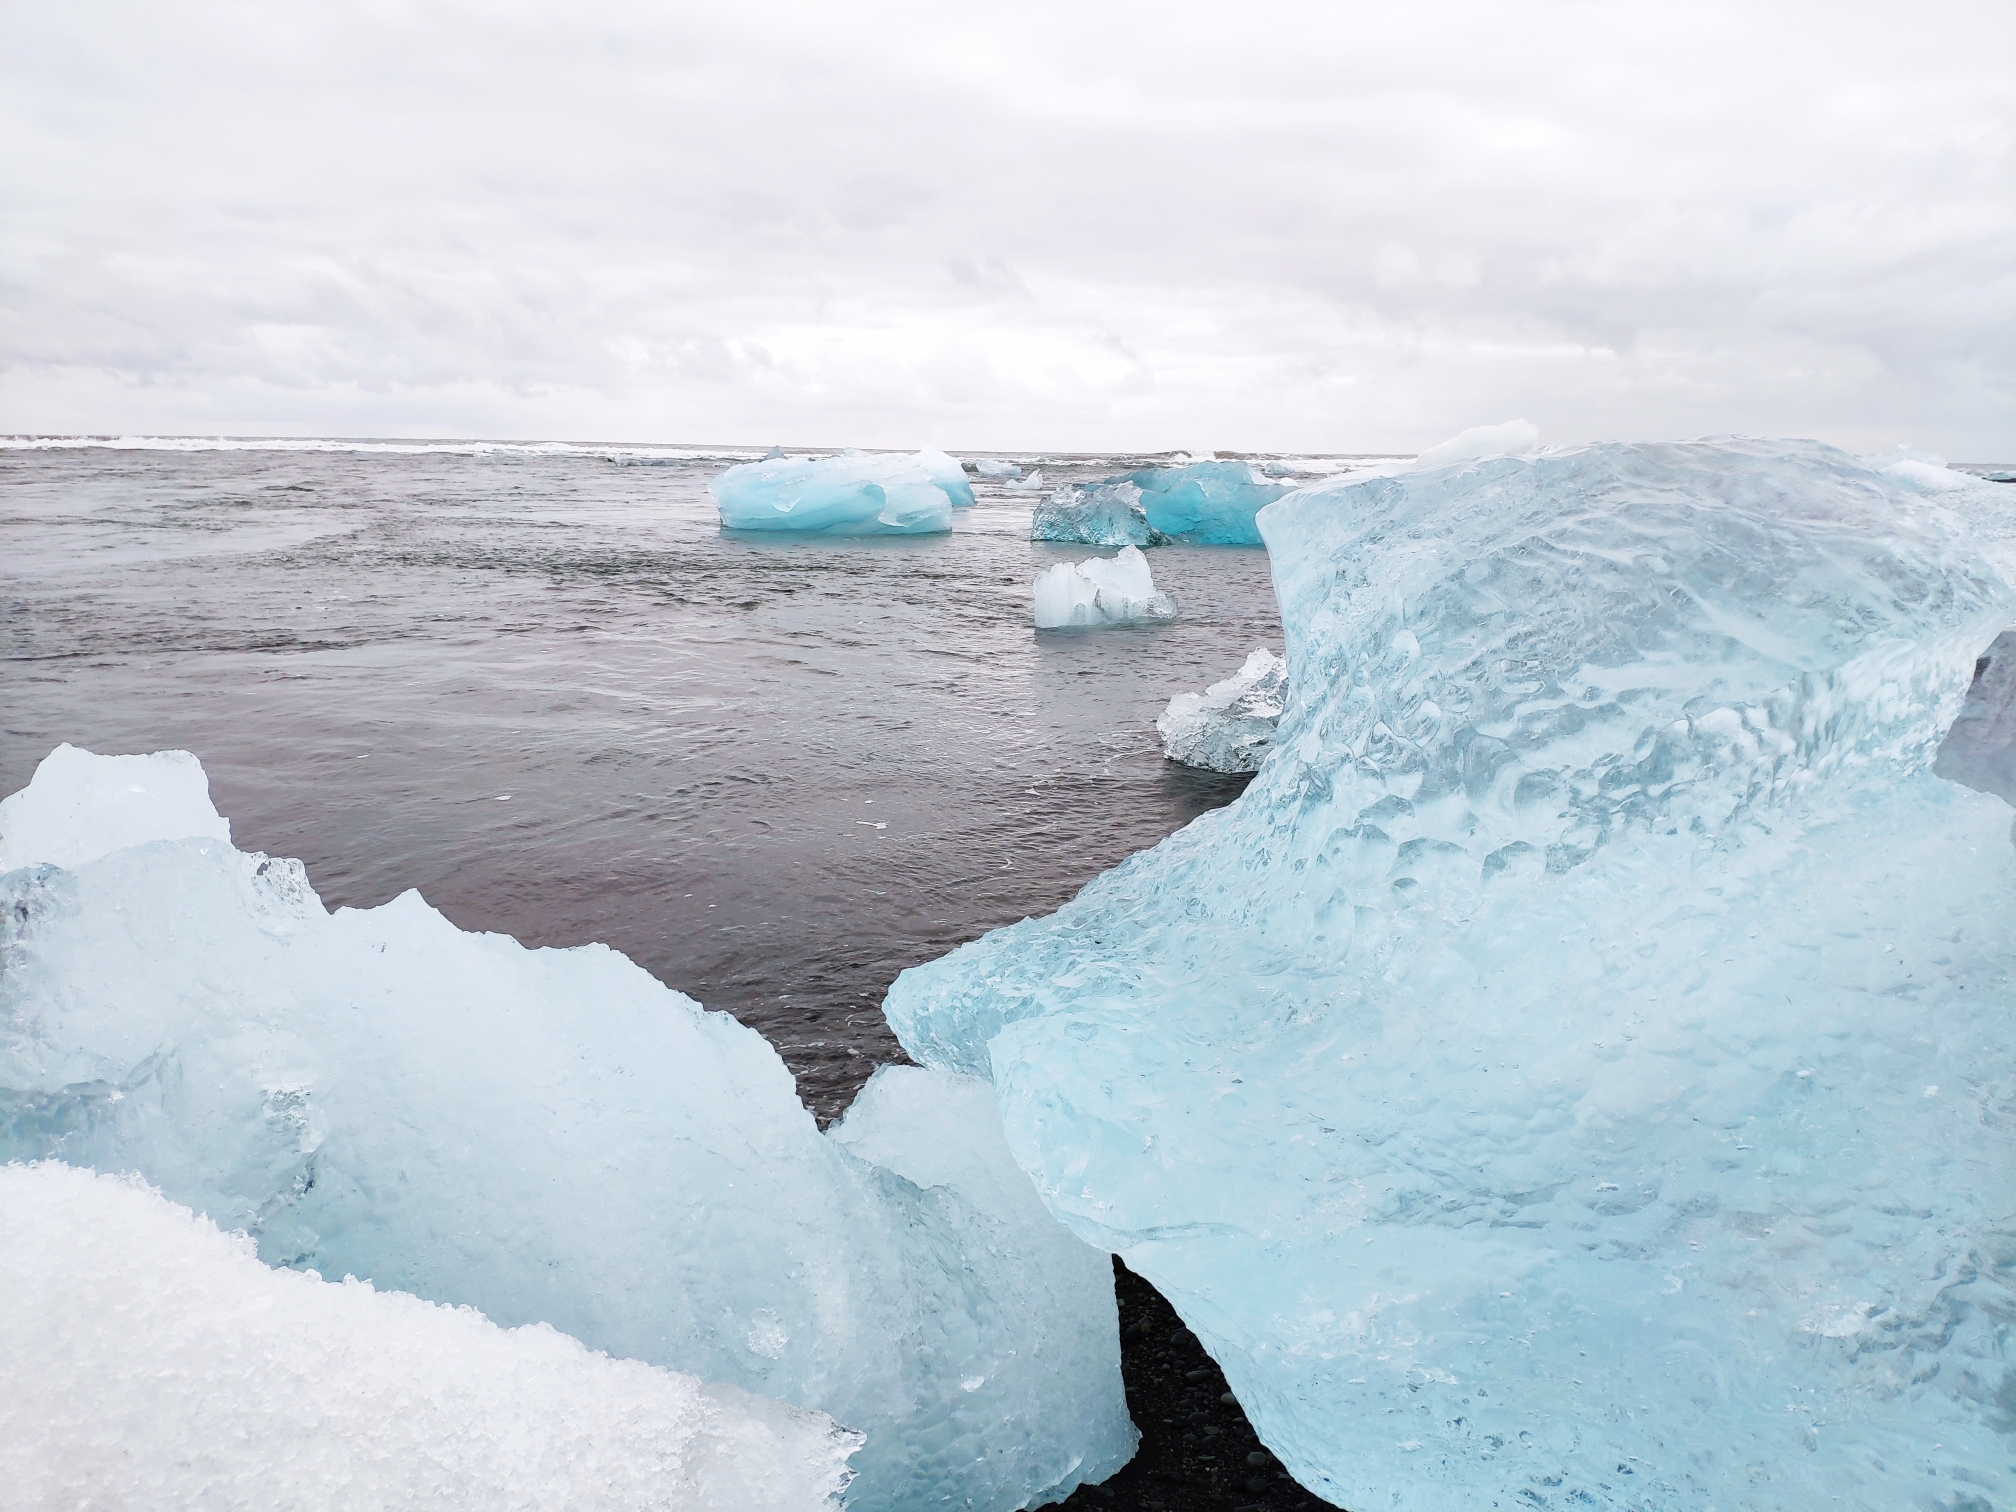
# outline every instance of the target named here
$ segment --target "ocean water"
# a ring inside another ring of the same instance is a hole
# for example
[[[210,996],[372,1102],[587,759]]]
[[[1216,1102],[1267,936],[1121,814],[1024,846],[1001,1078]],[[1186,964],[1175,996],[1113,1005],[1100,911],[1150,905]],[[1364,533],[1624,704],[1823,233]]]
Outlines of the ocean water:
[[[1157,584],[1177,597],[1182,618],[1166,628],[1035,634],[1029,582],[1048,564],[1089,552],[1026,539],[1034,499],[986,481],[950,536],[872,541],[759,539],[720,531],[705,480],[746,453],[458,444],[109,444],[0,449],[0,792],[16,790],[60,740],[107,752],[186,748],[201,757],[238,845],[301,858],[327,904],[370,906],[413,887],[463,928],[503,931],[536,946],[608,941],[664,981],[770,1037],[822,1119],[838,1113],[876,1065],[902,1058],[878,1006],[896,973],[1001,924],[1056,908],[1093,876],[1238,793],[1244,783],[1164,762],[1151,723],[1170,695],[1220,679],[1281,632],[1263,550],[1172,546],[1150,553]],[[1050,482],[1095,478],[1151,458],[1042,459]]]

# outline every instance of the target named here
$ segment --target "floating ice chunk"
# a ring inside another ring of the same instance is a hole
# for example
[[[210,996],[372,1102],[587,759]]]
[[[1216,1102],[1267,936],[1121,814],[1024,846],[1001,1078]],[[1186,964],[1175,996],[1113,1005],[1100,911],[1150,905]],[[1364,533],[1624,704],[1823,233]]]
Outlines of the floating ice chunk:
[[[1078,563],[1059,563],[1038,576],[1034,585],[1034,616],[1037,629],[1086,628],[1173,621],[1177,612],[1173,598],[1155,589],[1147,561],[1139,549],[1129,544],[1111,558],[1094,557]]]
[[[611,1360],[540,1324],[505,1332],[474,1311],[261,1265],[249,1243],[135,1182],[50,1163],[0,1167],[0,1353],[13,1386],[0,1397],[0,1480],[8,1507],[401,1508],[734,1509],[836,1510],[858,1438],[823,1416],[633,1361]]]
[[[1204,461],[1182,466],[1139,470],[1129,476],[1141,492],[1141,503],[1148,523],[1155,531],[1171,539],[1203,544],[1260,545],[1262,539],[1255,520],[1258,510],[1288,492],[1288,485],[1260,477],[1245,461]]]
[[[1532,453],[1539,447],[1539,429],[1524,418],[1493,425],[1473,427],[1421,453],[1414,464],[1418,471],[1504,456],[1520,456]]]
[[[1003,489],[1008,492],[1040,492],[1047,486],[1040,469],[1036,469],[1025,477],[1007,482]]]
[[[1256,647],[1236,674],[1209,686],[1203,694],[1176,694],[1156,723],[1167,758],[1189,766],[1226,773],[1256,772],[1271,743],[1286,700],[1286,662],[1264,647]]]
[[[972,506],[975,502],[975,495],[962,464],[942,451],[927,449],[917,453],[915,459],[933,483],[944,493],[951,504],[956,507]]]
[[[229,842],[229,823],[217,813],[210,799],[207,778],[196,756],[184,751],[168,751],[149,756],[99,756],[64,743],[40,762],[27,788],[0,801],[0,872],[41,863],[71,867],[123,848],[154,840],[199,837]]]
[[[2008,1048],[2016,874],[2005,805],[1929,771],[1982,651],[2016,615],[2016,596],[1980,553],[1984,538],[1939,496],[1816,444],[1738,442],[1591,447],[1307,488],[1263,515],[1286,632],[1291,695],[1271,754],[1242,798],[1094,881],[1053,917],[1012,925],[897,979],[885,1011],[914,1059],[992,1077],[1013,1151],[1055,1213],[1154,1282],[1207,1344],[1263,1437],[1302,1483],[1336,1505],[1441,1512],[1452,1506],[1891,1508],[1939,1498],[2016,1505],[2008,1410],[2016,1274],[2000,1262],[2016,1202],[2016,1069]]]
[[[999,459],[982,459],[975,463],[975,470],[978,476],[991,480],[1019,478],[1022,470],[1019,464]]]
[[[1065,484],[1051,492],[1037,507],[1032,518],[1031,539],[1072,542],[1101,546],[1154,546],[1166,543],[1167,538],[1148,523],[1140,488],[1129,478],[1121,477],[1090,486]]]
[[[933,481],[915,456],[850,453],[825,459],[775,458],[734,466],[708,482],[725,528],[844,535],[940,533],[951,529],[951,505],[946,491]]]
[[[529,951],[507,937],[462,933],[411,892],[377,909],[324,911],[297,864],[241,854],[218,838],[153,841],[65,869],[37,865],[0,876],[0,1160],[53,1156],[106,1171],[137,1171],[172,1198],[252,1235],[266,1261],[475,1307],[506,1327],[542,1321],[592,1347],[816,1409],[863,1433],[850,1509],[962,1505],[1005,1512],[1107,1477],[1131,1454],[1108,1261],[1007,1190],[1020,1181],[988,1101],[939,1071],[873,1098],[844,1138],[821,1135],[771,1046],[726,1015],[707,1013],[604,946]],[[940,1172],[922,1186],[877,1160],[911,1145]],[[44,788],[32,785],[6,818],[42,834]],[[178,761],[136,757],[142,776],[183,770]]]

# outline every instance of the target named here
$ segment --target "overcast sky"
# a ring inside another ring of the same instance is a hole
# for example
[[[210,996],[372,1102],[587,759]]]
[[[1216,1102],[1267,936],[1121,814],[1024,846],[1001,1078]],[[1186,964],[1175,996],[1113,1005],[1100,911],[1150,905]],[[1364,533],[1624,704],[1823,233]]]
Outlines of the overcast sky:
[[[1817,436],[1864,449],[1907,443],[1961,460],[2016,460],[2016,4],[1993,3],[1294,3],[709,4],[0,0],[0,430],[513,437],[1007,448],[1413,450],[1471,424],[1525,415],[1552,441],[1744,432]]]

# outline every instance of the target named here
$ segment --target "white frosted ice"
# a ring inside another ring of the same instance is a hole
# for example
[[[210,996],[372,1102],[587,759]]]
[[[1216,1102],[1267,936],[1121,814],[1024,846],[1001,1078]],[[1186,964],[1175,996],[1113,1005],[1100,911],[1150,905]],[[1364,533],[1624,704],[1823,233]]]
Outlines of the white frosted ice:
[[[1040,492],[1048,486],[1045,482],[1041,468],[1034,470],[1025,477],[1007,482],[1004,486],[1004,491],[1017,493],[1032,492]]]
[[[261,1265],[251,1245],[138,1183],[53,1163],[0,1166],[0,1343],[8,1386],[0,1401],[0,1503],[17,1512],[88,1508],[329,1509],[566,1509],[817,1512],[838,1507],[858,1438],[823,1416],[633,1361],[611,1360],[540,1324],[504,1331],[474,1311]]]
[[[137,1171],[171,1198],[252,1235],[264,1260],[475,1308],[505,1327],[542,1321],[591,1347],[818,1410],[863,1433],[851,1509],[962,1505],[1005,1512],[1108,1476],[1131,1455],[1109,1265],[1030,1202],[987,1099],[940,1071],[870,1097],[835,1136],[821,1135],[771,1046],[726,1015],[705,1012],[605,946],[529,951],[507,937],[462,933],[411,892],[377,909],[324,912],[298,863],[239,853],[220,837],[142,843],[66,868],[31,866],[0,877],[0,1160],[55,1157],[104,1171]],[[104,758],[78,752],[62,759],[144,778],[186,771],[177,758]],[[39,780],[7,814],[7,836],[47,833]],[[909,1147],[952,1172],[918,1185],[881,1160]]]
[[[732,467],[710,480],[708,485],[725,528],[835,535],[923,534],[950,531],[952,501],[915,455],[847,453],[830,458],[769,458]]]
[[[1156,722],[1167,758],[1193,767],[1227,773],[1256,772],[1270,745],[1286,701],[1286,662],[1263,646],[1254,649],[1235,675],[1210,685],[1203,693],[1176,694]]]
[[[1088,628],[1173,621],[1177,612],[1174,600],[1155,589],[1148,563],[1139,549],[1129,544],[1111,558],[1094,557],[1078,563],[1058,563],[1037,577],[1034,584],[1034,618],[1037,629]]]
[[[951,504],[956,507],[972,506],[975,502],[975,495],[961,463],[942,451],[927,449],[915,454],[915,460],[934,484],[944,493]]]
[[[1203,1339],[1265,1440],[1306,1487],[1348,1508],[1751,1509],[1755,1512],[2016,1506],[2016,1057],[2010,1037],[2016,871],[2008,805],[1929,770],[1983,651],[2016,616],[2016,595],[1988,562],[1993,500],[1923,486],[1814,443],[1732,442],[1588,447],[1306,488],[1261,513],[1286,631],[1291,696],[1271,754],[1242,798],[1094,881],[1054,916],[1013,925],[898,978],[886,1013],[918,1062],[992,1077],[1013,1150],[1054,1212],[1156,1284]]]
[[[1417,470],[1425,470],[1497,457],[1527,455],[1539,447],[1539,429],[1530,422],[1521,419],[1471,428],[1419,454],[1414,465]]]
[[[230,828],[211,803],[206,775],[195,755],[176,750],[148,756],[99,757],[65,743],[59,746],[39,764],[28,788],[0,800],[0,872],[40,863],[71,867],[123,848],[159,839],[206,838],[229,842]]]
[[[1022,469],[1019,464],[1000,459],[981,459],[975,463],[975,470],[978,476],[990,480],[1011,479],[1020,477]]]

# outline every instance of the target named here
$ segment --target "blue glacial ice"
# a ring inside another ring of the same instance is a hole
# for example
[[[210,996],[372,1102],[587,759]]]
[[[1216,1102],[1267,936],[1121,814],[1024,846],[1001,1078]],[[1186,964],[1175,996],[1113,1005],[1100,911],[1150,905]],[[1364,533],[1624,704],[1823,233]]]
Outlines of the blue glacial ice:
[[[592,1348],[820,1411],[865,1435],[848,1504],[855,1509],[964,1505],[1007,1512],[1107,1477],[1131,1455],[1109,1263],[1052,1220],[1008,1154],[989,1087],[943,1071],[884,1070],[835,1132],[821,1134],[771,1046],[726,1015],[706,1012],[603,945],[529,951],[505,936],[462,933],[410,891],[378,909],[325,911],[298,864],[233,849],[190,757],[110,758],[58,751],[7,808],[4,846],[15,866],[0,882],[0,1160],[54,1158],[106,1172],[135,1172],[177,1202],[251,1235],[266,1262],[474,1307],[503,1327],[542,1322]],[[158,813],[127,800],[136,786],[160,798]]]
[[[937,482],[916,455],[848,453],[823,459],[783,458],[735,465],[709,481],[724,528],[834,535],[893,535],[941,533],[952,529],[951,479]],[[971,495],[962,472],[957,482]]]
[[[1256,647],[1235,674],[1209,686],[1203,693],[1176,694],[1155,722],[1168,759],[1194,767],[1226,773],[1255,772],[1271,747],[1286,700],[1286,662],[1264,647]]]
[[[1288,484],[1267,479],[1242,461],[1211,460],[1137,471],[1109,478],[1097,485],[1061,487],[1044,502],[1032,523],[1032,539],[1075,541],[1099,545],[1128,543],[1143,547],[1178,540],[1202,544],[1260,545],[1261,539],[1255,520],[1257,511],[1289,490]]]
[[[961,463],[942,451],[927,449],[915,454],[915,459],[933,483],[944,493],[954,507],[971,507],[976,501],[972,486]]]
[[[1109,546],[1149,547],[1165,544],[1168,539],[1148,523],[1139,486],[1125,476],[1089,485],[1062,484],[1038,504],[1032,516],[1031,539]]]
[[[1039,629],[1079,629],[1162,623],[1175,620],[1178,610],[1172,597],[1155,589],[1148,563],[1139,548],[1125,545],[1113,558],[1094,557],[1077,563],[1058,563],[1034,579],[1034,625]]]
[[[1153,1281],[1207,1344],[1260,1433],[1304,1486],[1354,1509],[1999,1508],[2016,1504],[2016,930],[2009,805],[1930,770],[1983,651],[2015,617],[2003,508],[1990,492],[1873,468],[1819,444],[1736,441],[1586,447],[1308,487],[1261,516],[1285,624],[1291,695],[1271,755],[1243,797],[1101,877],[1055,915],[1010,926],[898,978],[885,1012],[920,1064],[993,1079],[1014,1153],[1058,1217]]]
[[[859,1438],[820,1415],[632,1361],[611,1360],[540,1324],[504,1331],[474,1311],[260,1264],[250,1245],[135,1181],[50,1163],[0,1166],[0,1354],[13,1386],[0,1399],[0,1499],[10,1508],[181,1507],[262,1512],[278,1507],[487,1512],[506,1507],[618,1512],[836,1512]]]

